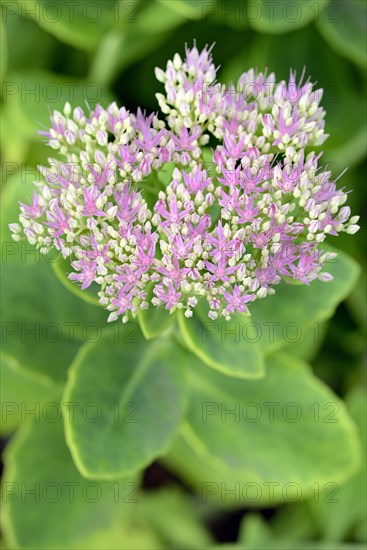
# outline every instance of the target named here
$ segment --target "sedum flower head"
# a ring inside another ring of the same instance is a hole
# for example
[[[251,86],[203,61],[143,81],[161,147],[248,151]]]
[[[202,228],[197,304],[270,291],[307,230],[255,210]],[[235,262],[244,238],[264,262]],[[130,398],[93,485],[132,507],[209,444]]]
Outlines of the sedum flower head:
[[[66,104],[63,113],[56,111],[51,116],[52,127],[44,135],[57,158],[49,159],[49,166],[39,167],[40,177],[30,204],[21,204],[19,223],[10,225],[15,241],[25,237],[45,254],[54,247],[70,262],[72,270],[68,277],[85,289],[93,283],[99,284],[99,302],[110,312],[109,321],[122,317],[123,322],[151,304],[172,311],[183,307],[188,318],[200,299],[208,301],[210,318],[248,312],[249,303],[274,293],[276,285],[283,281],[309,284],[314,280],[328,281],[333,277],[322,269],[331,254],[324,253],[322,244],[328,234],[355,233],[358,217],[350,217],[346,191],[337,188],[331,172],[319,165],[321,155],[312,151],[312,147],[321,145],[327,137],[323,130],[325,113],[320,104],[323,90],[314,90],[310,81],[297,83],[293,72],[288,82],[276,82],[274,74],[264,74],[251,70],[242,74],[237,83],[225,86],[217,82],[210,48],[199,52],[195,46],[187,50],[183,60],[177,53],[164,70],[156,68],[156,77],[164,86],[165,93],[156,95],[166,121],[154,114],[147,116],[140,110],[133,114],[113,103],[105,109],[100,105],[88,112]]]

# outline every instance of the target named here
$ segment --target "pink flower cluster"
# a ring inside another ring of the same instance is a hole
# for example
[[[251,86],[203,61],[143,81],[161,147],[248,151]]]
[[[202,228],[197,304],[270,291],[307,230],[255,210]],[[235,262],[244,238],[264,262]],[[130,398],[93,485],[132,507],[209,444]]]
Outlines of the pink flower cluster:
[[[41,175],[30,204],[20,204],[20,222],[10,225],[15,241],[24,236],[44,253],[54,247],[70,260],[71,272],[68,277],[86,289],[93,283],[99,285],[99,301],[110,313],[110,322],[121,316],[124,322],[151,304],[172,311],[183,308],[189,318],[199,299],[208,300],[210,319],[247,312],[248,303],[275,292],[274,287],[282,281],[299,281],[308,284],[315,280],[329,281],[331,277],[322,266],[332,256],[322,250],[327,234],[352,233],[358,230],[358,217],[350,217],[346,191],[337,188],[331,172],[319,165],[321,154],[304,150],[324,143],[324,111],[319,105],[322,95],[309,81],[297,84],[292,72],[289,82],[276,83],[274,74],[262,74],[251,70],[243,74],[236,85],[224,86],[216,82],[216,70],[207,47],[200,53],[194,45],[182,59],[177,53],[164,70],[156,68],[156,77],[164,84],[165,94],[156,94],[166,122],[155,114],[131,113],[113,103],[105,109],[99,105],[89,113],[66,104],[63,113],[53,112],[51,129],[42,133],[57,157],[39,169]]]

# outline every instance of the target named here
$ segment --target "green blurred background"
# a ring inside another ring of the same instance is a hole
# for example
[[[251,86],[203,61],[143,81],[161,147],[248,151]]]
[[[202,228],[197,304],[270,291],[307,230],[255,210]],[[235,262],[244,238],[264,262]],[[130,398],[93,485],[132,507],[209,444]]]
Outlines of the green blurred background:
[[[46,162],[49,152],[35,131],[48,124],[49,111],[62,108],[65,102],[92,106],[99,101],[104,105],[114,100],[135,112],[138,106],[149,112],[158,110],[155,92],[161,92],[161,84],[154,79],[154,67],[163,67],[176,51],[183,55],[185,44],[191,45],[195,39],[199,49],[215,42],[214,57],[221,81],[235,80],[241,73],[253,67],[275,71],[278,80],[288,78],[290,69],[295,69],[300,76],[304,68],[312,81],[325,90],[322,104],[327,111],[326,130],[330,137],[324,145],[324,160],[336,176],[348,167],[340,182],[350,192],[349,203],[354,214],[361,214],[366,194],[366,106],[365,97],[366,73],[366,2],[362,0],[299,0],[295,2],[278,0],[273,3],[265,0],[233,1],[229,0],[74,0],[55,2],[45,0],[3,1],[1,25],[1,131],[2,185],[5,196],[16,183],[35,178],[35,165]],[[358,235],[340,237],[335,244],[353,256],[363,266],[363,273],[356,288],[323,330],[324,339],[318,348],[307,351],[317,374],[342,396],[365,381],[364,371],[366,315],[364,251],[366,247],[364,223]],[[239,515],[224,516],[217,535],[224,541],[233,540],[238,527]]]

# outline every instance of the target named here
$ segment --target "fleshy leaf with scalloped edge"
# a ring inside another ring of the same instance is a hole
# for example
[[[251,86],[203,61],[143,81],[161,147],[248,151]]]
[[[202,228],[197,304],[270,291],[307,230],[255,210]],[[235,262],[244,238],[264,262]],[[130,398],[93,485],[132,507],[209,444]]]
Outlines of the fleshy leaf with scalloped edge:
[[[266,374],[260,346],[254,339],[253,327],[248,325],[248,316],[234,316],[230,322],[223,319],[213,320],[208,317],[208,307],[202,299],[194,310],[193,316],[187,319],[183,313],[179,311],[178,318],[182,339],[187,347],[206,364],[216,370],[229,376],[241,378],[261,378]]]
[[[82,404],[74,413],[66,406],[64,413],[66,439],[78,469],[86,478],[107,479],[119,478],[146,466],[156,458],[167,451],[171,441],[178,429],[186,407],[187,392],[185,381],[185,371],[190,360],[190,354],[176,344],[173,340],[162,338],[147,343],[139,331],[134,343],[122,343],[110,336],[104,336],[97,344],[84,346],[71,366],[63,401],[69,403],[76,402]],[[95,409],[89,414],[94,415],[94,422],[88,421],[82,410],[91,403],[95,403]]]
[[[55,404],[57,404],[62,394],[62,385],[54,383],[50,381],[36,378],[30,373],[25,370],[18,369],[17,362],[13,357],[6,356],[1,352],[0,359],[0,371],[1,385],[0,392],[1,400],[0,433],[4,437],[15,431],[18,426],[26,422],[33,420],[42,414],[47,415],[48,406],[50,409],[50,414],[55,412]]]
[[[83,327],[78,326],[78,337],[75,328],[75,317],[73,309],[68,310],[70,315],[63,319],[59,307],[60,305],[65,312],[65,297],[68,298],[68,293],[62,289],[48,266],[42,263],[30,264],[24,264],[8,263],[3,268],[3,277],[1,307],[1,311],[3,326],[3,352],[6,356],[13,357],[17,363],[17,368],[28,372],[42,381],[51,380],[60,383],[66,380],[66,371],[81,344],[82,339],[79,334]]]
[[[205,502],[214,501],[222,506],[231,505],[270,506],[295,498],[299,500],[312,496],[316,483],[322,489],[328,483],[338,484],[349,478],[360,465],[361,452],[356,429],[343,404],[331,390],[314,376],[309,366],[299,360],[284,354],[277,354],[267,358],[267,376],[261,380],[241,380],[228,377],[204,366],[190,370],[189,380],[192,392],[187,419],[171,451],[165,459],[170,467],[198,489]]]
[[[146,523],[152,526],[157,533],[169,543],[171,548],[181,548],[187,550],[205,549],[213,540],[206,527],[202,522],[200,516],[201,503],[194,496],[187,493],[183,488],[170,484],[170,485],[158,488],[157,490],[145,492],[144,497],[141,502],[138,513]]]
[[[124,534],[123,527],[135,512],[139,498],[137,477],[127,478],[114,485],[109,482],[90,482],[82,477],[76,469],[64,440],[62,421],[54,422],[43,420],[25,426],[19,431],[6,450],[5,457],[5,475],[3,483],[3,502],[2,507],[3,517],[2,528],[9,546],[19,548],[38,548],[42,549],[57,548],[75,549],[132,548],[122,542],[118,546],[116,541],[122,541]]]

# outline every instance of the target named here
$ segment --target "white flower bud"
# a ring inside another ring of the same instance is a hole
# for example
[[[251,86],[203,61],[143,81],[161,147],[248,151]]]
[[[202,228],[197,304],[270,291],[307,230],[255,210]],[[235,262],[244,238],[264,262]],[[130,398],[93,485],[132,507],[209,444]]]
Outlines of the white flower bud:
[[[349,225],[346,230],[347,233],[350,234],[354,234],[359,231],[360,227],[359,225],[356,225],[352,224],[354,225]]]
[[[323,282],[328,282],[332,281],[334,277],[329,273],[325,272],[318,274],[318,279]]]
[[[261,299],[265,297],[267,297],[266,296],[268,292],[267,288],[263,287],[262,287],[257,291],[256,296]]]
[[[10,223],[8,227],[12,233],[16,234],[21,232],[21,228],[19,224],[17,223]]]

